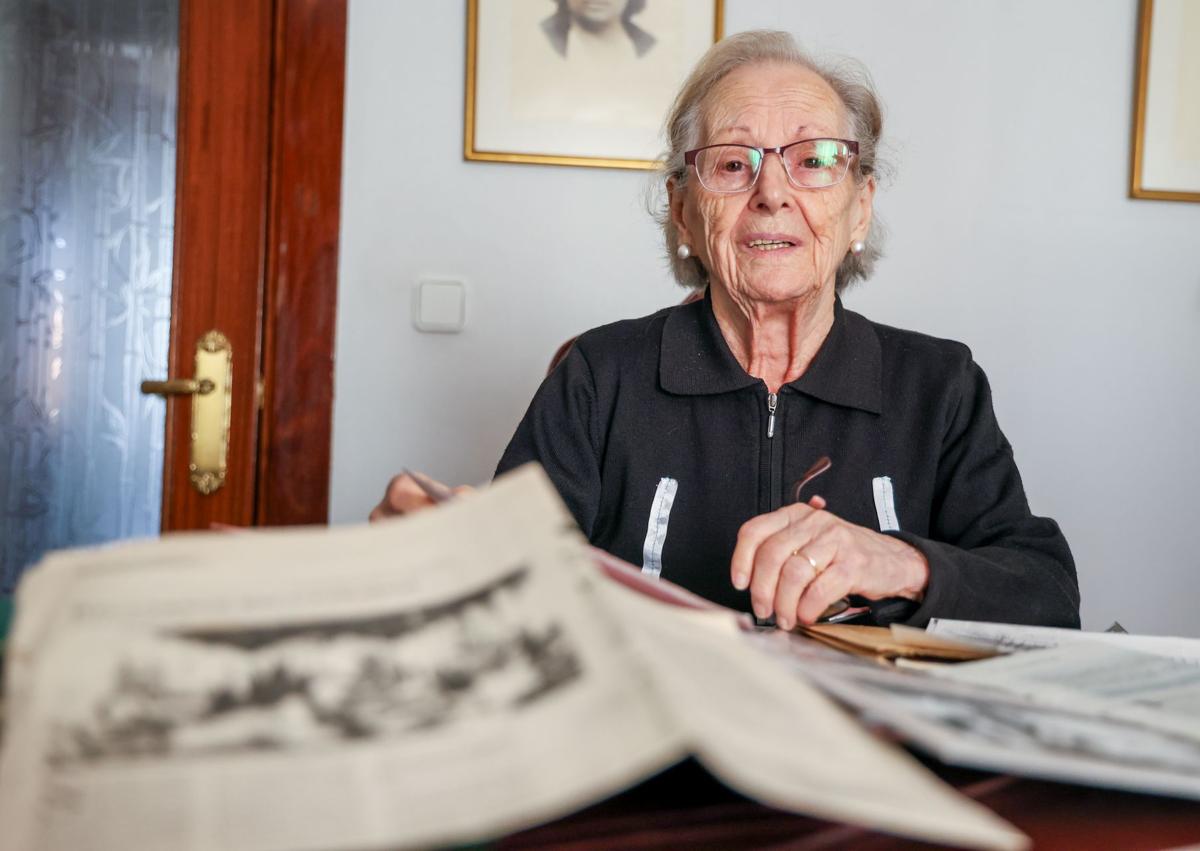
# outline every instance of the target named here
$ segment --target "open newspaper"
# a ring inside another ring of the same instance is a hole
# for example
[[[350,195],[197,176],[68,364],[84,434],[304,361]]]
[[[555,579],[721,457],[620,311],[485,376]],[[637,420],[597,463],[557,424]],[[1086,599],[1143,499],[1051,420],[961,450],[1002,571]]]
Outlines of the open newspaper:
[[[942,621],[932,636],[986,643],[1012,652],[995,658],[952,665],[922,665],[917,668],[883,667],[780,632],[754,636],[761,648],[790,663],[797,673],[860,713],[867,721],[886,726],[905,741],[947,763],[1061,781],[1200,800],[1200,665],[1193,640],[1135,636],[974,622]]]
[[[909,836],[974,848],[1024,848],[1027,838],[984,808],[954,792],[903,752],[871,736],[828,699],[742,639],[732,614],[669,606],[609,580],[597,566],[542,471],[531,466],[444,508],[385,524],[341,529],[188,535],[51,556],[22,585],[7,663],[7,726],[0,766],[0,849],[302,849],[406,847],[478,841],[560,816],[648,777],[691,753],[737,790],[777,807]]]

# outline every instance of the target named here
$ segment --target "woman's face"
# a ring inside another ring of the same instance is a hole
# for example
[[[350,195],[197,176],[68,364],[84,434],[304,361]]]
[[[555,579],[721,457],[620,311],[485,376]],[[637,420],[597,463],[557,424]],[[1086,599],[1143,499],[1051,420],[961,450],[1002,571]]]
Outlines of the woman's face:
[[[710,192],[691,174],[683,186],[670,185],[671,209],[681,242],[688,244],[707,270],[711,281],[739,302],[781,302],[833,288],[836,271],[853,241],[867,238],[875,181],[855,182],[854,167],[838,185],[819,189],[797,188],[788,179],[780,156],[767,154],[754,187],[731,195]],[[848,124],[840,98],[818,74],[797,66],[772,64],[746,67],[729,74],[711,91],[703,117],[703,145],[729,143],[774,147],[810,138],[848,138]],[[764,239],[787,243],[784,247],[762,247],[751,243]]]

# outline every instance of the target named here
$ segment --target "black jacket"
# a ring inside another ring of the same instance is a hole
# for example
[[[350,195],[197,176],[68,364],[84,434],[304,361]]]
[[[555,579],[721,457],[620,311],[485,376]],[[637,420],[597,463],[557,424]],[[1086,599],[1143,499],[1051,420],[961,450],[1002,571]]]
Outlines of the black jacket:
[[[1055,521],[1031,515],[1010,446],[995,420],[987,380],[965,345],[873,323],[837,303],[832,329],[804,376],[780,389],[770,438],[767,387],[745,372],[730,352],[706,299],[584,333],[539,389],[500,462],[497,474],[532,460],[541,462],[591,543],[637,565],[646,553],[661,552],[661,575],[715,602],[749,612],[749,594],[732,588],[728,566],[739,528],[747,519],[782,506],[803,473],[823,454],[834,463],[805,493],[825,496],[830,511],[851,522],[893,534],[921,550],[930,562],[930,579],[923,604],[907,620],[917,626],[939,617],[1078,627],[1079,591],[1071,552]],[[894,496],[885,511],[874,493],[885,476]],[[663,500],[662,479],[674,479],[674,500]]]

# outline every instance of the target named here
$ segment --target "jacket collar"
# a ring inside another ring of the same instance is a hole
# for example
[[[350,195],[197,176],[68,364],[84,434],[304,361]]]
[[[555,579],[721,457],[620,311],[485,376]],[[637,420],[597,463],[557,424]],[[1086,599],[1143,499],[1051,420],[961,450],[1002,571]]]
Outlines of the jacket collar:
[[[733,355],[716,321],[709,293],[704,299],[680,306],[669,313],[664,324],[659,371],[661,386],[665,391],[680,395],[708,395],[730,392],[761,383],[760,379],[747,374]],[[804,375],[785,386],[826,402],[876,413],[881,413],[882,383],[881,346],[875,329],[864,317],[845,308],[837,297],[833,324],[826,339]]]

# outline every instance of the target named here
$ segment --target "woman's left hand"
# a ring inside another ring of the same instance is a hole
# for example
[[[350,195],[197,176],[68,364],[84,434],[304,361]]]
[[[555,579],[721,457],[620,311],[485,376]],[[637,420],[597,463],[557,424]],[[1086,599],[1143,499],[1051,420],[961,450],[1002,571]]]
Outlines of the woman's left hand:
[[[754,614],[763,619],[774,613],[778,627],[787,630],[798,624],[813,624],[830,605],[851,593],[874,599],[900,597],[922,600],[930,572],[925,556],[906,542],[845,521],[825,510],[825,501],[818,496],[805,503],[787,505],[773,512],[752,518],[741,527],[731,563],[732,584],[740,590],[749,587]]]

